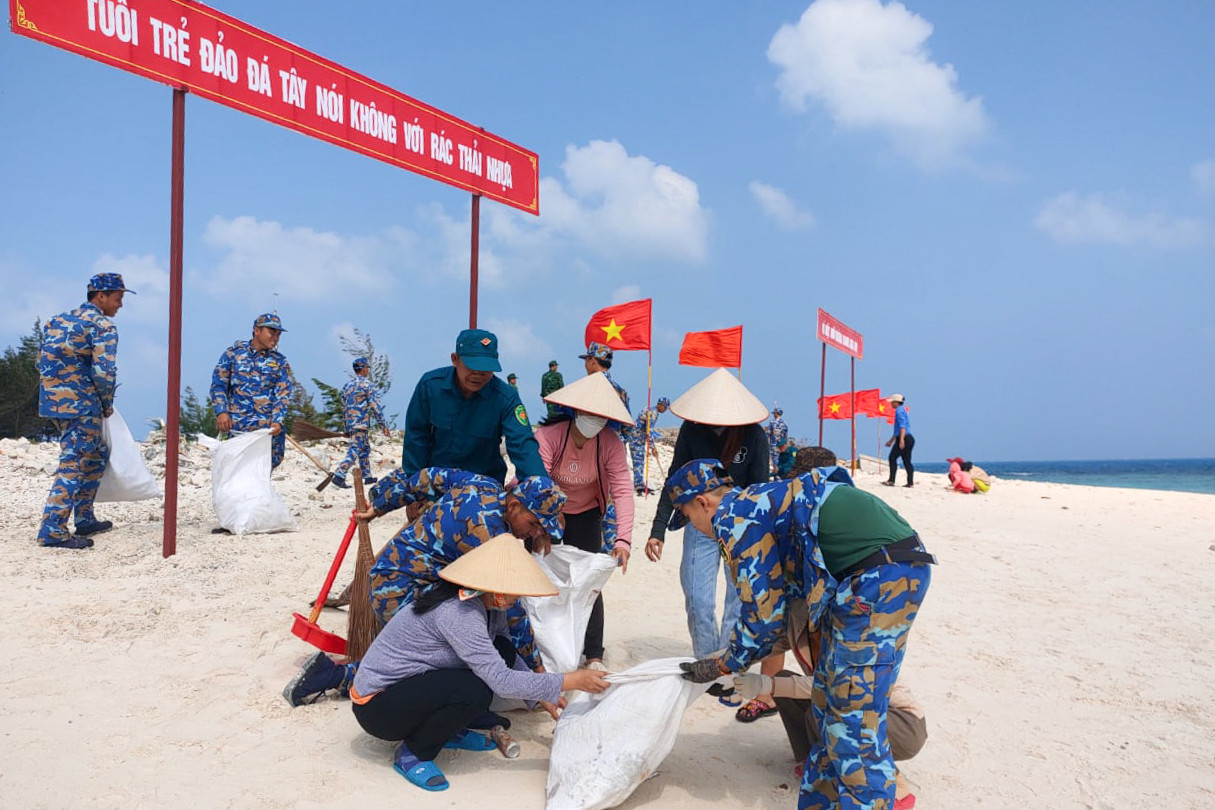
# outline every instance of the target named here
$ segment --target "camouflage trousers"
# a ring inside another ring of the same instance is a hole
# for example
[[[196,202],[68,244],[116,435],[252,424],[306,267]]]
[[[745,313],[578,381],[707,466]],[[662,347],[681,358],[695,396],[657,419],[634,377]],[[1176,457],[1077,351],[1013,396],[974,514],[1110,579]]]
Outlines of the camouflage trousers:
[[[101,431],[102,417],[97,414],[68,420],[55,420],[60,434],[61,452],[56,477],[48,496],[38,537],[40,543],[59,543],[69,538],[68,520],[74,513],[76,525],[95,521],[93,504],[109,456],[109,448],[102,443]]]
[[[365,481],[370,475],[371,471],[369,459],[370,449],[369,432],[365,430],[355,430],[350,435],[348,451],[345,458],[336,469],[334,475],[340,481],[344,481],[356,462]]]
[[[643,437],[641,440],[630,438],[628,443],[632,461],[633,473],[634,489],[640,489],[648,485],[645,479],[645,455],[646,443]]]
[[[897,680],[906,647],[907,636],[930,582],[930,567],[922,563],[892,563],[871,568],[842,580],[824,617],[819,659],[815,672],[811,711],[821,739],[812,747],[805,764],[798,809],[891,810],[895,799],[895,767],[887,736],[887,714],[890,690]]]

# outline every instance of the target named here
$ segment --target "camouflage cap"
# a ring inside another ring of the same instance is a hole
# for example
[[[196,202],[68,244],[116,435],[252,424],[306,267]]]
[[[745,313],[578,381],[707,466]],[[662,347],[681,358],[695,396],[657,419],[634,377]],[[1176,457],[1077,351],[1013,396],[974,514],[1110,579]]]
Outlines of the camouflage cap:
[[[548,364],[550,368],[557,366],[558,366],[558,361],[554,359],[555,360],[551,360]]]
[[[717,459],[701,458],[687,462],[669,477],[666,483],[666,489],[675,507],[668,525],[668,529],[680,529],[686,524],[687,520],[679,508],[690,501],[696,496],[723,486],[733,486],[734,482],[725,469]]]
[[[368,369],[370,366],[369,361],[364,357],[357,357],[352,364],[354,370],[357,371],[364,369]]]
[[[549,476],[531,476],[518,481],[510,491],[525,507],[539,518],[541,525],[553,539],[560,539],[563,532],[560,517],[567,499],[565,494]]]
[[[783,410],[778,406],[774,407],[772,412],[774,416],[779,416],[783,414]]]
[[[671,403],[669,398],[664,396],[659,398],[655,404],[665,408],[669,408]]]
[[[256,318],[253,325],[254,329],[264,327],[274,329],[281,332],[286,332],[277,313],[264,313]]]
[[[485,372],[497,372],[502,370],[498,357],[498,339],[492,332],[478,329],[465,329],[460,332],[457,339],[455,352],[470,370]]]
[[[591,342],[587,347],[585,354],[579,355],[579,359],[586,359],[593,358],[597,360],[611,362],[613,359],[613,350],[603,343],[595,342]]]
[[[117,273],[100,273],[91,277],[88,283],[87,292],[107,292],[120,291],[129,292],[136,294],[133,290],[125,288],[123,279],[121,275]]]

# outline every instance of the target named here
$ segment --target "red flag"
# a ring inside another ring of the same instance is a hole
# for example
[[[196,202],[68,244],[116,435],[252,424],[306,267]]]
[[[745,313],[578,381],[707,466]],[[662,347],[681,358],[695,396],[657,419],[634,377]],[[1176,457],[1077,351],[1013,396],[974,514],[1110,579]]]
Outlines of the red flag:
[[[742,340],[742,325],[725,329],[701,332],[686,332],[678,360],[679,364],[691,366],[741,368]]]
[[[885,418],[888,424],[893,424],[895,419],[894,412],[894,408],[888,399],[884,398],[879,398],[877,405],[876,412],[870,415],[881,418]]]
[[[823,397],[818,400],[820,419],[849,419],[852,414],[851,400],[852,396],[851,392],[832,396]]]
[[[855,395],[855,409],[857,414],[872,417],[885,416],[879,410],[880,394],[878,389],[869,389],[861,391],[857,391]]]
[[[651,298],[607,307],[596,312],[589,321],[585,333],[585,341],[588,346],[592,342],[602,343],[615,351],[650,349],[651,343]]]

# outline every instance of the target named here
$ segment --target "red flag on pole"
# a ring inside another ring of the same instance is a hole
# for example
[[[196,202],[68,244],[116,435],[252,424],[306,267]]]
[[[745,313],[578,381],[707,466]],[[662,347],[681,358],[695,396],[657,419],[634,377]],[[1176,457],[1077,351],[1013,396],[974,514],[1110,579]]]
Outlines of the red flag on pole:
[[[857,391],[855,395],[855,408],[857,414],[872,417],[884,416],[884,413],[879,413],[880,394],[879,389],[868,389],[861,391]]]
[[[877,405],[876,412],[870,415],[875,417],[884,418],[888,424],[893,424],[895,419],[894,412],[894,408],[887,398],[879,398]]]
[[[742,325],[725,329],[701,332],[686,332],[678,360],[679,364],[691,366],[741,368],[742,340]]]
[[[585,343],[600,342],[615,351],[646,350],[651,349],[651,310],[652,298],[606,307],[596,312],[589,321],[585,331]]]
[[[823,397],[818,400],[820,419],[848,419],[852,417],[851,392],[837,395]]]

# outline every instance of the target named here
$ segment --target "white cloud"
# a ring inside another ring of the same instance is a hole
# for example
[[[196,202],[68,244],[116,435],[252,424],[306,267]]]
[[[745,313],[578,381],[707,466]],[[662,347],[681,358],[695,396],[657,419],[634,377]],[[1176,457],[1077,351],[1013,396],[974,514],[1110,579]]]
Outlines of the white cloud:
[[[547,176],[541,180],[541,216],[538,226],[552,236],[573,240],[605,256],[662,259],[698,264],[707,257],[708,213],[701,207],[697,183],[668,166],[660,165],[644,156],[630,156],[619,142],[595,140],[584,147],[567,146],[563,167],[564,181]]]
[[[765,214],[786,230],[798,230],[811,227],[815,221],[813,214],[808,211],[801,210],[793,200],[781,189],[758,181],[752,181],[749,185],[749,190],[758,202]]]
[[[966,146],[982,135],[988,126],[981,98],[967,96],[957,88],[958,77],[953,65],[934,62],[926,45],[933,26],[898,2],[884,4],[876,0],[815,0],[796,23],[783,25],[772,38],[766,55],[780,70],[776,85],[784,102],[794,110],[804,111],[810,99],[821,104],[838,127],[884,133],[922,168],[938,167],[960,157]]]
[[[1090,194],[1084,197],[1075,192],[1066,192],[1045,203],[1034,220],[1036,227],[1057,241],[1065,243],[1101,243],[1127,246],[1139,244],[1166,248],[1185,247],[1198,243],[1204,238],[1206,227],[1200,220],[1181,218],[1170,218],[1158,212],[1132,213],[1126,210],[1128,202],[1124,195]]]
[[[552,355],[552,350],[546,342],[535,335],[531,324],[512,319],[496,318],[488,318],[481,327],[493,332],[498,338],[500,354],[506,362],[516,362],[520,360],[538,360]]]
[[[619,304],[642,299],[641,289],[639,285],[625,285],[613,291],[610,298],[612,304]]]
[[[168,324],[170,281],[169,273],[158,265],[154,256],[149,254],[141,255],[129,254],[120,258],[106,253],[93,262],[91,273],[120,273],[123,277],[125,286],[135,291],[136,296],[124,295],[124,306],[117,317],[120,323],[124,321],[145,323]]]
[[[1206,159],[1196,163],[1192,166],[1190,171],[1191,177],[1200,191],[1204,193],[1211,193],[1215,192],[1215,159]]]
[[[247,215],[229,219],[217,216],[209,221],[203,235],[203,243],[223,253],[218,262],[200,276],[200,283],[214,294],[256,300],[265,310],[270,307],[269,297],[276,293],[288,300],[321,302],[338,293],[383,292],[392,286],[392,267],[401,263],[400,255],[409,255],[413,236],[403,229],[393,229],[377,236],[346,236],[305,227],[288,227],[273,221],[260,221]]]

